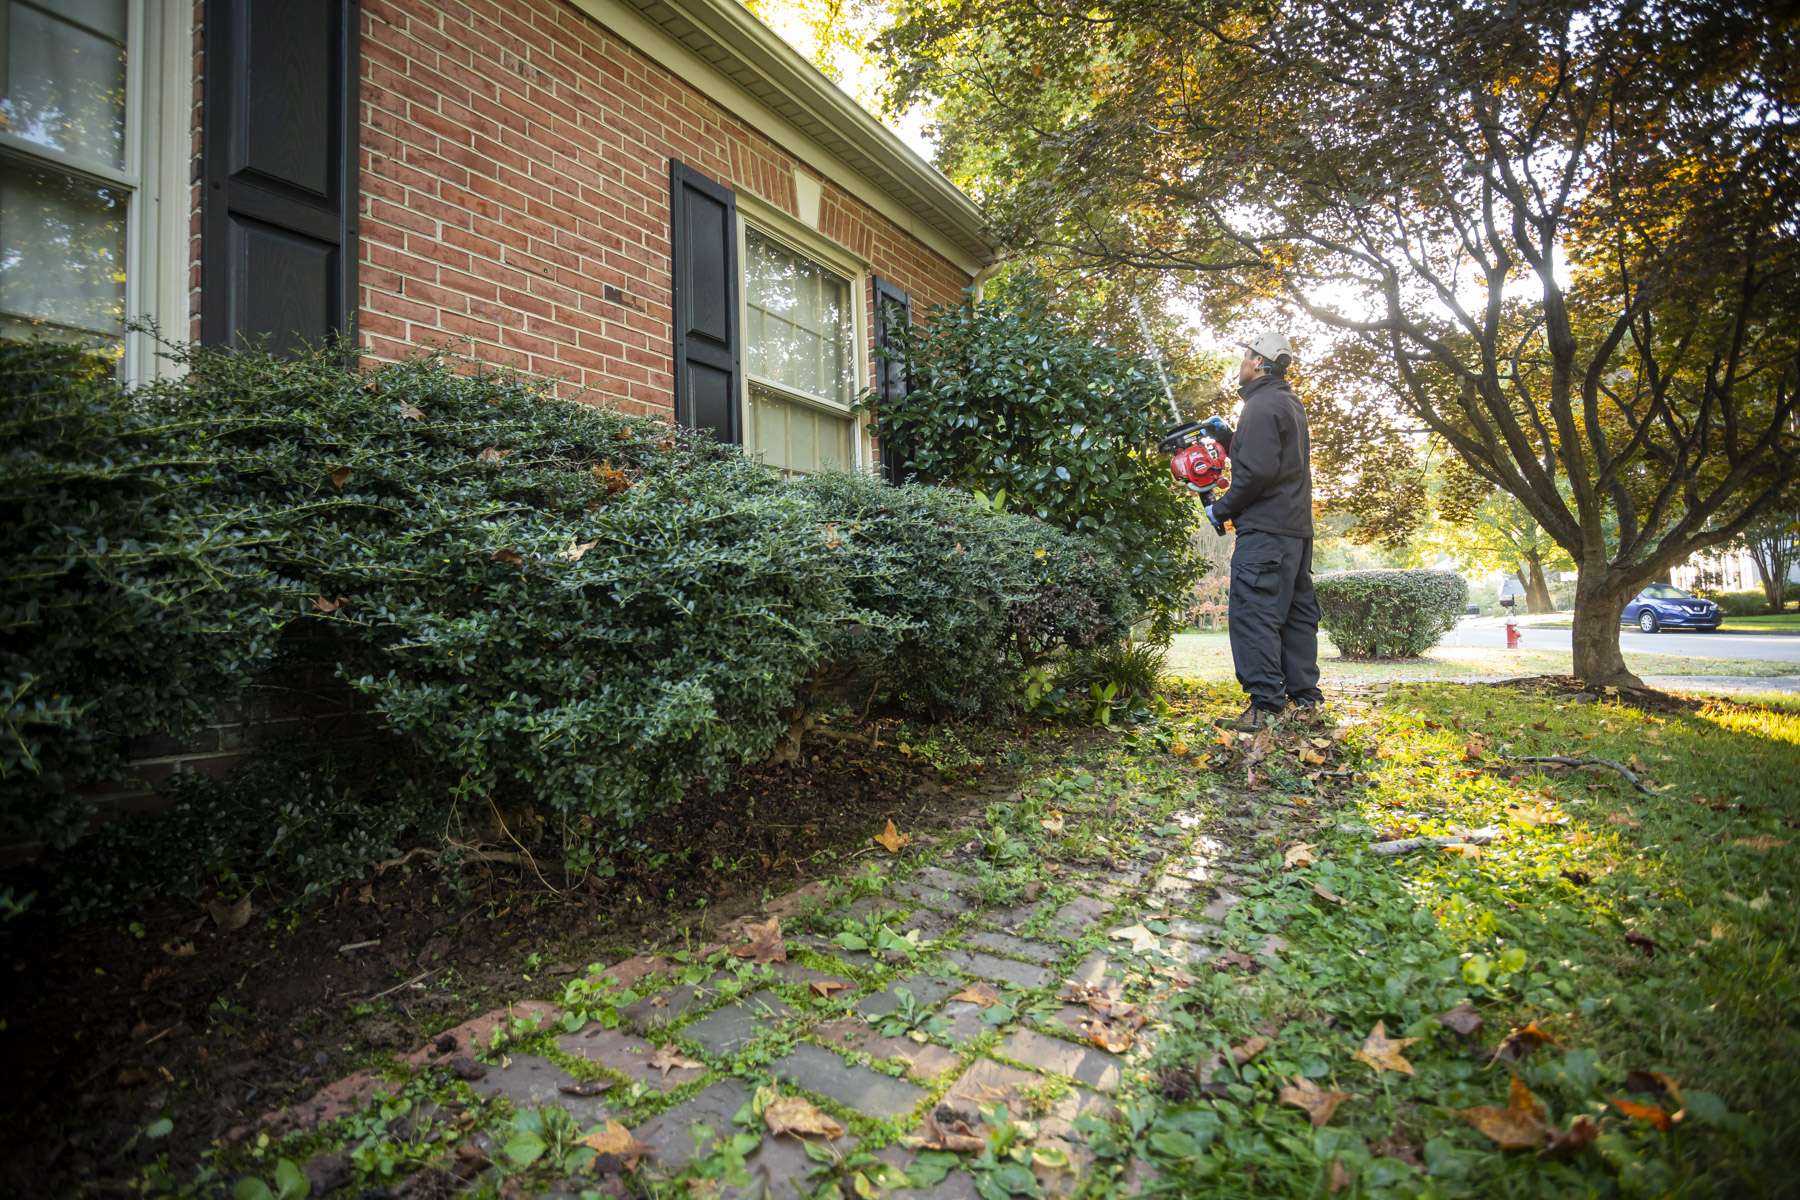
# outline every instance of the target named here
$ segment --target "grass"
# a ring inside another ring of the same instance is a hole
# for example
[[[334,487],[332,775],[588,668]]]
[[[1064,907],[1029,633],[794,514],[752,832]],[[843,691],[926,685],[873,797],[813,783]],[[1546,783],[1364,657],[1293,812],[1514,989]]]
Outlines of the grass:
[[[1566,674],[1571,670],[1571,656],[1563,651],[1452,646],[1437,646],[1419,660],[1392,662],[1353,662],[1336,657],[1336,648],[1321,635],[1321,679],[1327,685],[1372,681],[1454,679],[1461,677]],[[1789,662],[1627,652],[1627,666],[1640,675],[1725,675],[1769,677],[1800,673],[1800,666]],[[1228,635],[1222,632],[1177,634],[1170,649],[1165,673],[1206,682],[1233,680]]]
[[[1720,628],[1724,632],[1787,632],[1800,633],[1800,612],[1786,612],[1779,614],[1725,615]],[[1521,624],[1528,627],[1568,629],[1572,627],[1572,617],[1566,614],[1521,617]]]
[[[1800,871],[1790,847],[1800,807],[1791,782],[1800,768],[1800,703],[1696,703],[1689,711],[1647,712],[1501,688],[1420,684],[1391,689],[1381,703],[1348,710],[1352,723],[1335,750],[1364,782],[1338,793],[1318,790],[1288,756],[1308,743],[1279,744],[1263,767],[1271,790],[1242,802],[1261,852],[1226,935],[1249,945],[1274,934],[1291,943],[1277,966],[1246,981],[1202,978],[1188,1003],[1194,1029],[1158,1052],[1164,1065],[1190,1062],[1261,1031],[1274,1045],[1230,1080],[1230,1102],[1178,1105],[1153,1097],[1149,1124],[1206,1113],[1210,1140],[1184,1162],[1160,1161],[1181,1194],[1323,1195],[1340,1169],[1368,1196],[1772,1195],[1792,1186],[1784,1165],[1800,1158],[1800,977],[1793,912]],[[1506,1104],[1515,1074],[1543,1108],[1547,1133],[1589,1120],[1598,1138],[1563,1162],[1495,1146],[1462,1113]],[[1257,1108],[1294,1074],[1353,1097],[1318,1131]],[[1509,776],[1506,755],[1587,754],[1635,764],[1652,780],[1653,796],[1638,794],[1613,772]],[[1434,850],[1383,859],[1367,852],[1372,838],[1454,833],[1486,825],[1499,836],[1470,855]],[[1226,690],[1176,686],[1171,736],[1200,741],[1206,716],[1226,706]],[[1378,1020],[1392,1037],[1420,1039],[1403,1051],[1415,1073],[1378,1072],[1351,1057]],[[1532,1022],[1552,1038],[1512,1063],[1494,1058],[1504,1034]],[[1436,1017],[1467,1002],[1485,1024],[1469,1039],[1451,1032]],[[1665,1133],[1615,1100],[1683,1114]],[[1285,867],[1283,846],[1309,845],[1313,865]],[[1211,775],[1242,784],[1237,760]],[[1652,1075],[1660,1072],[1681,1094],[1659,1094]]]

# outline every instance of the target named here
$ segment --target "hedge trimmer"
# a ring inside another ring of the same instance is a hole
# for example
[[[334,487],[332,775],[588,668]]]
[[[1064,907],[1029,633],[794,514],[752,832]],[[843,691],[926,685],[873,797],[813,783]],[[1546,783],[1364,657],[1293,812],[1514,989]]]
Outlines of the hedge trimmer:
[[[1220,417],[1212,417],[1200,422],[1184,422],[1162,363],[1162,355],[1138,300],[1134,295],[1131,304],[1176,425],[1167,431],[1159,443],[1159,451],[1169,457],[1172,475],[1198,497],[1210,520],[1213,492],[1225,482],[1226,460],[1233,432]],[[1222,522],[1213,520],[1214,529],[1222,536],[1225,530]]]

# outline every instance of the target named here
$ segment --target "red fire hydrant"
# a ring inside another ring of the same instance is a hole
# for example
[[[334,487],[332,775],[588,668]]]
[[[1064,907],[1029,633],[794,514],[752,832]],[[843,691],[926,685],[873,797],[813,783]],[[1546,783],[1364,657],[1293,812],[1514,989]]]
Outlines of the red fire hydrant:
[[[1511,650],[1520,648],[1520,638],[1519,629],[1513,616],[1509,613],[1505,622],[1506,648]]]

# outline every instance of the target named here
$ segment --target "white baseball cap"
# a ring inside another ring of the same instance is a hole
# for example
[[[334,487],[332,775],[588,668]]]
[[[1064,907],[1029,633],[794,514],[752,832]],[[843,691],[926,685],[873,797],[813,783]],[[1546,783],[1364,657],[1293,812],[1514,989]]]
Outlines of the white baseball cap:
[[[1256,355],[1271,363],[1277,363],[1284,358],[1292,362],[1293,354],[1287,337],[1281,332],[1274,330],[1263,330],[1242,345]]]

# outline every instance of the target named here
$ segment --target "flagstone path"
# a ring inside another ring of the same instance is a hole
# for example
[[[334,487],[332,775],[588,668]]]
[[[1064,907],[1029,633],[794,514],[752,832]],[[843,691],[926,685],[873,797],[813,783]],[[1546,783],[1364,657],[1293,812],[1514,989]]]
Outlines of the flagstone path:
[[[1029,1170],[1047,1195],[1072,1192],[1093,1164],[1090,1119],[1109,1120],[1122,1085],[1149,1082],[1144,1065],[1169,1001],[1222,951],[1221,927],[1244,881],[1192,813],[1131,838],[1135,855],[1082,866],[1045,865],[1038,880],[1011,891],[982,879],[977,842],[888,860],[885,872],[806,886],[740,921],[720,943],[688,954],[641,956],[589,972],[554,1003],[533,1001],[468,1021],[404,1058],[414,1090],[433,1097],[414,1111],[435,1114],[467,1100],[486,1116],[462,1121],[467,1138],[437,1186],[445,1193],[507,1181],[507,1196],[548,1188],[553,1195],[805,1196],[835,1178],[846,1195],[973,1197],[991,1172],[989,1194],[1004,1195]],[[547,1136],[509,1144],[511,1114],[559,1106],[602,1154],[560,1180],[546,1179],[541,1164],[522,1176]],[[394,1070],[362,1073],[264,1121],[276,1134],[306,1128],[407,1086]],[[844,1128],[837,1138],[770,1133],[759,1108],[773,1096],[801,1096]],[[1245,948],[1276,956],[1284,947],[1273,937]],[[1127,1184],[1152,1177],[1147,1163],[1125,1170]],[[1256,966],[1241,951],[1226,957],[1238,969]]]

